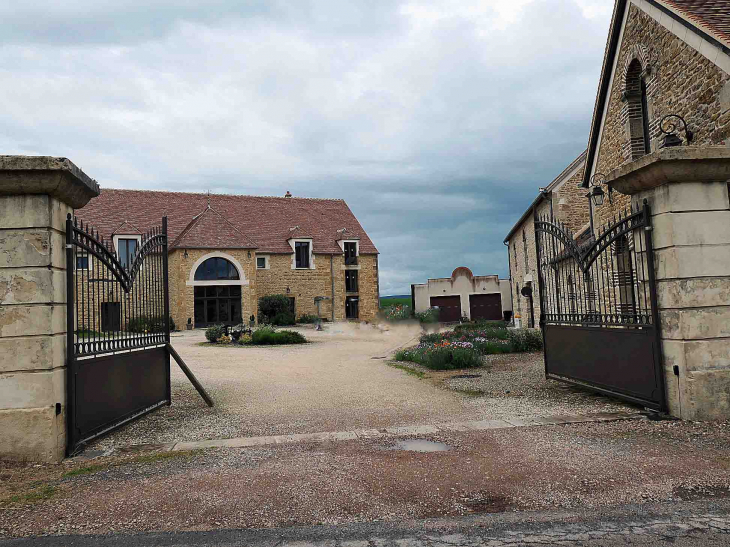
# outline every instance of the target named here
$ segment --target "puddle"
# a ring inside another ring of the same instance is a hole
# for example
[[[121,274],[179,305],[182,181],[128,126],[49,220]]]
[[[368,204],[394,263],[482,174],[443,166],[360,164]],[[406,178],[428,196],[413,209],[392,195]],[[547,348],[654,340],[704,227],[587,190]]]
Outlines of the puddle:
[[[407,439],[396,441],[393,450],[401,450],[421,452],[442,452],[450,450],[450,448],[447,444],[420,439]]]

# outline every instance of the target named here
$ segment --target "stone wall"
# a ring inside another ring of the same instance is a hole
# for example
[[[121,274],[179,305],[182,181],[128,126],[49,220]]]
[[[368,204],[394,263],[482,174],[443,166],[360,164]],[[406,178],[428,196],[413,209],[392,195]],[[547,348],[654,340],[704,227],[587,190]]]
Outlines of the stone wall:
[[[583,179],[584,169],[580,168],[552,194],[553,206],[553,210],[555,217],[567,226],[574,234],[578,234],[589,225],[589,201],[586,196],[587,190],[579,186]]]
[[[178,329],[184,329],[189,317],[194,323],[194,286],[187,284],[193,268],[199,259],[214,252],[222,253],[235,259],[243,269],[248,285],[242,286],[242,318],[246,322],[250,315],[257,315],[257,291],[255,262],[255,253],[247,250],[235,249],[189,249],[185,250],[175,249],[169,255],[168,262],[170,298],[170,312]]]
[[[332,281],[334,273],[334,321],[345,320],[345,269],[349,268],[358,270],[359,319],[365,321],[374,320],[378,311],[378,255],[359,255],[357,266],[345,266],[344,255],[335,255],[315,254],[313,262],[316,268],[306,270],[292,269],[292,254],[268,254],[269,269],[256,269],[256,282],[258,296],[277,294],[287,294],[295,299],[296,315],[317,315],[317,307],[313,298],[320,296],[327,297],[320,303],[321,317],[325,319],[332,319]]]
[[[705,146],[726,144],[730,135],[730,76],[689,45],[667,30],[649,15],[632,4],[629,8],[621,47],[617,55],[616,71],[608,99],[607,110],[594,172],[606,174],[623,164],[632,161],[628,119],[628,103],[623,97],[625,86],[624,72],[634,58],[641,60],[644,70],[650,65],[649,73],[644,75],[647,81],[647,98],[652,152],[659,147],[663,137],[658,126],[661,119],[670,113],[683,116],[694,133],[693,145]],[[613,216],[630,205],[630,197],[614,192],[611,205],[607,199],[603,206],[596,208],[594,219],[597,228],[612,220]]]
[[[0,458],[58,461],[63,458],[66,444],[66,402],[65,335],[66,331],[65,258],[65,219],[71,208],[49,195],[23,195],[19,196],[0,196],[0,335]]]
[[[725,179],[730,178],[730,150],[726,147],[679,147],[660,150],[615,170],[609,179],[631,196],[636,206],[647,200],[651,207],[654,256],[661,343],[669,413],[684,419],[701,420],[726,420],[730,415],[730,189]]]

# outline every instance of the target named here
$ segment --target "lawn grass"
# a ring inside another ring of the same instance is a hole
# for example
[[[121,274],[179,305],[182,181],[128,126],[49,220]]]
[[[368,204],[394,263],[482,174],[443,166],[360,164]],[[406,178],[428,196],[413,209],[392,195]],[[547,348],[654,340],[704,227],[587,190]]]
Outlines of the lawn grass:
[[[403,305],[411,306],[411,296],[393,296],[391,297],[381,297],[379,303],[379,307],[382,309],[392,306]]]

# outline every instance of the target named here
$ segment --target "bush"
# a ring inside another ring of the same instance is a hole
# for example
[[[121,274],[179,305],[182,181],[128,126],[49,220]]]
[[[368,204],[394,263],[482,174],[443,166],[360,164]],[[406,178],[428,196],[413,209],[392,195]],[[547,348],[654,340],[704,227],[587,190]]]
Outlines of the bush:
[[[419,347],[400,350],[395,354],[396,361],[409,361],[421,364],[432,370],[449,370],[480,367],[483,363],[480,354],[472,349],[456,347],[447,347],[425,348]]]
[[[382,308],[381,312],[386,320],[391,321],[398,321],[411,319],[412,315],[410,306],[403,304],[397,304]]]
[[[294,315],[290,311],[286,311],[277,313],[268,323],[275,326],[285,326],[294,325],[296,321]]]
[[[439,323],[439,310],[436,308],[430,308],[423,312],[419,312],[415,313],[415,317],[419,320],[420,323]]]
[[[208,327],[205,332],[205,336],[208,341],[212,343],[216,343],[221,337],[225,335],[225,329],[223,325],[213,325]]]
[[[512,351],[517,352],[524,352],[537,351],[543,349],[543,343],[542,332],[538,329],[520,328],[522,329],[513,329],[508,331],[509,339],[512,347]]]
[[[297,319],[297,323],[304,324],[313,324],[318,323],[319,319],[316,315],[312,315],[305,314],[301,316]]]
[[[269,295],[259,298],[258,306],[259,312],[259,321],[263,323],[272,324],[294,324],[295,319],[290,310],[290,299],[286,296],[282,294],[276,295]]]
[[[255,330],[251,338],[251,343],[255,345],[272,345],[295,344],[301,344],[307,342],[306,338],[301,334],[297,332],[288,330],[277,331],[269,327],[263,327]]]
[[[144,316],[134,317],[129,320],[127,330],[134,333],[149,333],[164,332],[165,327],[164,320],[164,315],[160,316]],[[169,317],[171,331],[177,330],[172,317]]]

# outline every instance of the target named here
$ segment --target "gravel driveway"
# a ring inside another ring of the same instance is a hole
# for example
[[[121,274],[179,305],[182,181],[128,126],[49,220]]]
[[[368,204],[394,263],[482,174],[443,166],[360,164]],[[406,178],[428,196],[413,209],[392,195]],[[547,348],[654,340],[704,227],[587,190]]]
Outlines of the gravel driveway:
[[[309,327],[296,327],[313,343],[296,346],[254,347],[200,346],[205,340],[203,331],[198,330],[174,334],[172,340],[174,346],[214,399],[216,407],[209,409],[176,365],[172,365],[172,404],[105,437],[92,446],[99,448],[136,444],[378,428],[524,416],[541,416],[622,411],[628,406],[544,379],[541,353],[489,357],[483,369],[466,371],[428,372],[427,378],[420,378],[390,366],[387,358],[398,346],[414,344],[420,333],[418,327],[398,326],[385,331],[374,326],[339,323],[327,326],[320,333]],[[464,372],[480,375],[477,379],[455,380],[450,377]]]

